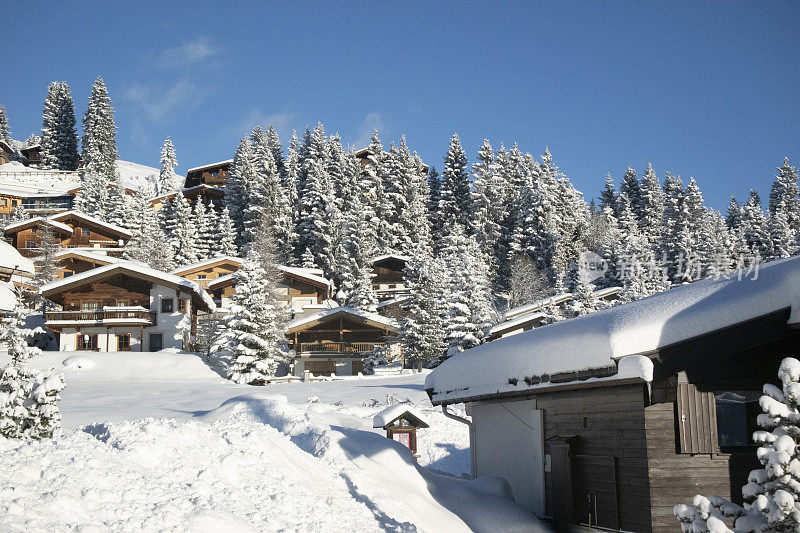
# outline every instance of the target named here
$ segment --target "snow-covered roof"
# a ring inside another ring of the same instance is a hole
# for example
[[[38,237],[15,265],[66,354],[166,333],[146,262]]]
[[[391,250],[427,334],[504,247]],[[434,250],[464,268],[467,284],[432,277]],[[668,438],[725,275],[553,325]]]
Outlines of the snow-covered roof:
[[[214,163],[207,164],[200,166],[188,169],[187,174],[191,172],[224,165],[233,163],[233,159],[229,159],[227,160],[221,161]]]
[[[73,217],[104,227],[112,231],[125,236],[129,238],[133,236],[132,232],[117,225],[109,223],[88,215],[78,210],[69,210],[49,216],[47,220],[56,221],[62,220]]]
[[[561,293],[556,295],[541,299],[528,304],[527,304],[510,309],[504,314],[504,320],[509,320],[520,315],[538,311],[548,305],[556,305],[572,298],[572,293]]]
[[[519,316],[511,320],[504,321],[494,325],[489,331],[490,336],[503,332],[515,329],[531,322],[545,318],[548,314],[538,311]]]
[[[61,250],[54,255],[54,259],[58,260],[64,257],[71,256],[73,255],[84,258],[89,261],[94,262],[117,263],[125,261],[124,259],[115,257],[99,252],[91,251],[80,248],[68,248]]]
[[[218,287],[226,284],[230,282],[234,281],[234,273],[224,275],[212,280],[208,284],[208,288],[212,290]]]
[[[403,295],[397,297],[380,302],[375,307],[379,309],[393,304],[399,304],[411,297],[408,295]]]
[[[647,354],[664,347],[784,309],[791,308],[789,324],[800,324],[800,256],[761,264],[756,274],[737,271],[719,279],[708,279],[677,287],[649,297],[491,342],[463,352],[447,360],[427,377],[425,386],[435,403],[449,403],[482,396],[525,391],[531,388],[524,379],[550,375],[611,367],[622,357],[638,354]]]
[[[205,267],[217,264],[219,263],[230,262],[234,263],[240,266],[243,264],[243,259],[232,256],[222,256],[211,258],[197,262],[180,267],[172,271],[172,274],[178,275]]]
[[[160,171],[158,168],[122,160],[116,160],[116,169],[119,174],[121,186],[132,189],[142,189],[146,190],[150,188],[151,177],[158,175]]]
[[[73,229],[67,225],[47,217],[36,216],[31,218],[12,223],[5,226],[4,231],[6,234],[10,233],[14,233],[19,230],[38,224],[45,224],[51,226],[69,234],[73,233]]]
[[[286,332],[289,333],[314,323],[323,321],[326,318],[340,314],[346,314],[372,323],[379,327],[395,331],[399,331],[399,326],[395,320],[378,314],[365,311],[345,306],[323,310],[303,317],[297,318],[288,322]]]
[[[79,285],[87,280],[117,272],[126,272],[130,274],[143,276],[163,282],[169,286],[179,286],[187,289],[192,292],[205,303],[209,310],[213,311],[215,307],[212,297],[196,282],[154,269],[137,261],[123,261],[103,266],[45,284],[38,290],[45,298],[70,286]]]
[[[622,287],[616,286],[608,287],[602,289],[598,289],[594,291],[594,295],[599,298],[602,299],[615,295],[621,292]]]
[[[16,306],[17,300],[16,295],[8,283],[0,282],[0,311],[12,311]]]
[[[13,272],[16,274],[31,276],[35,273],[34,263],[29,259],[21,255],[18,250],[4,240],[0,239],[0,270],[7,272]]]
[[[401,261],[406,262],[410,261],[411,257],[394,253],[389,253],[381,255],[372,258],[370,265],[380,261],[387,259],[396,259]]]
[[[418,410],[411,406],[406,404],[399,404],[390,406],[373,416],[373,428],[384,428],[394,423],[400,417],[407,414],[416,419],[420,427],[427,428],[429,425],[424,416]]]
[[[218,191],[220,195],[224,195],[224,191],[220,188],[206,184],[199,184],[194,186],[180,189],[183,193],[202,189]],[[150,199],[150,204],[156,203],[163,200],[167,200],[175,196],[180,191],[176,190],[174,191],[157,196]]]
[[[328,287],[332,285],[331,281],[319,275],[311,273],[309,269],[300,268],[282,265],[278,265],[278,269],[285,273],[313,282],[324,285]]]

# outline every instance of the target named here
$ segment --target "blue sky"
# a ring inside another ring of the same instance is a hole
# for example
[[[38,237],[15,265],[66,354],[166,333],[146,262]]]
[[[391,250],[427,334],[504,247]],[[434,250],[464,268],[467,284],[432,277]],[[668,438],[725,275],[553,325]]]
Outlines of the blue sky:
[[[83,114],[92,81],[100,73],[105,79],[116,109],[120,157],[156,167],[162,139],[171,135],[179,157],[179,170],[231,157],[238,138],[255,125],[274,123],[286,144],[291,131],[322,120],[329,132],[339,132],[345,142],[362,145],[376,126],[386,144],[404,134],[425,161],[440,168],[450,135],[457,131],[471,159],[485,137],[497,147],[517,141],[523,150],[538,154],[548,145],[557,163],[588,198],[596,195],[607,172],[619,178],[630,164],[640,172],[650,160],[661,178],[666,171],[697,179],[710,205],[723,210],[731,193],[743,198],[752,186],[765,194],[784,155],[800,164],[800,45],[797,36],[800,2],[673,2],[363,2],[253,3],[250,8],[233,3],[174,2],[167,6],[158,3],[26,2],[26,9],[4,11],[0,43],[5,56],[0,72],[0,103],[7,108],[14,136],[21,139],[41,127],[41,110],[48,82],[61,79],[71,84],[79,118]]]

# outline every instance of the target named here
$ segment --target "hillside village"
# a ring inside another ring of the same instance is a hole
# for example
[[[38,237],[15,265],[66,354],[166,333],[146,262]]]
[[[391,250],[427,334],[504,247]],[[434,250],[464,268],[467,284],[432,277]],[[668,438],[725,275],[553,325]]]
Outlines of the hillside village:
[[[760,390],[797,346],[800,233],[800,188],[797,170],[786,160],[777,168],[766,208],[755,190],[744,203],[732,197],[725,215],[706,206],[698,183],[646,166],[642,175],[628,167],[618,184],[609,174],[598,196],[587,203],[546,148],[540,157],[484,141],[471,165],[457,135],[452,136],[440,173],[410,148],[405,136],[385,147],[376,130],[368,147],[348,147],[318,124],[283,144],[272,125],[246,132],[228,161],[194,163],[185,176],[177,175],[177,148],[166,138],[157,168],[119,160],[112,102],[102,78],[96,78],[79,138],[70,86],[55,81],[48,88],[41,135],[14,140],[4,109],[0,106],[0,306],[6,321],[2,339],[12,360],[0,379],[0,430],[5,436],[45,438],[57,433],[61,420],[56,405],[71,383],[57,368],[25,375],[22,364],[42,349],[51,359],[64,352],[64,370],[84,370],[126,354],[145,362],[158,355],[208,380],[212,372],[240,386],[274,387],[385,377],[410,380],[432,411],[423,416],[404,403],[377,427],[417,454],[417,436],[406,425],[431,431],[426,415],[458,428],[468,442],[469,472],[450,473],[504,478],[499,494],[511,491],[523,528],[544,527],[536,518],[615,530],[668,531],[677,526],[672,507],[705,490],[737,503],[755,457],[749,448],[748,421]],[[281,428],[302,416],[272,397],[239,398],[240,411],[269,418]],[[339,403],[325,435],[339,430],[335,417],[356,417]],[[687,523],[709,517],[687,507],[678,518]],[[25,403],[27,425],[13,422]]]

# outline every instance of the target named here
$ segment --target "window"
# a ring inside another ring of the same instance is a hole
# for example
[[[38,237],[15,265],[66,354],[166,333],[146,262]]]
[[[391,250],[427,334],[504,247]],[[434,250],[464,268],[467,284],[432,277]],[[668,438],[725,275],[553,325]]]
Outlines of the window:
[[[81,228],[81,235],[84,236],[89,236],[90,234],[90,230],[87,228]]]
[[[100,302],[98,301],[82,301],[81,304],[81,310],[86,311],[94,311],[99,310],[100,306]]]
[[[8,200],[4,198],[2,199],[0,199],[0,206],[5,207],[7,207],[8,203]]]
[[[128,301],[126,300],[117,300],[114,304],[118,307],[127,307],[128,305]]]
[[[207,275],[205,274],[198,274],[197,279],[202,280],[203,280],[207,279]]]
[[[78,333],[77,338],[76,349],[83,351],[98,351],[98,334],[84,334]]]
[[[171,298],[165,298],[161,300],[161,313],[172,313],[174,310],[174,300]]]
[[[117,351],[130,351],[131,341],[131,335],[128,333],[124,333],[117,336]]]
[[[64,278],[69,277],[75,274],[74,273],[73,271],[64,271],[63,276]]]
[[[749,391],[726,391],[724,392],[715,392],[715,396],[718,439],[720,447],[725,449],[746,447],[752,445],[751,436],[758,428],[756,418],[760,411],[759,405],[760,393]]]
[[[35,248],[37,245],[38,244],[34,241],[28,240],[30,241],[26,241],[26,248]]]
[[[163,347],[163,337],[161,333],[151,333],[149,336],[149,351],[153,352],[154,351],[160,351]]]
[[[188,305],[188,300],[186,299],[179,299],[178,302],[178,311],[185,314],[187,311]]]
[[[12,206],[16,206],[18,205],[18,201],[16,200],[12,200],[11,203]]]

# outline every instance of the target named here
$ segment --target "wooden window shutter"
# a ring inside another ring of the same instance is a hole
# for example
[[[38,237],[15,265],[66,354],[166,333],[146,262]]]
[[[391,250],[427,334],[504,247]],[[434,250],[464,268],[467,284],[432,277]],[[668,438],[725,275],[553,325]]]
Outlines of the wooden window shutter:
[[[717,429],[715,397],[713,391],[700,391],[686,379],[685,373],[681,372],[678,377],[677,390],[677,418],[679,437],[679,447],[680,453],[700,454],[705,453],[719,453]]]

